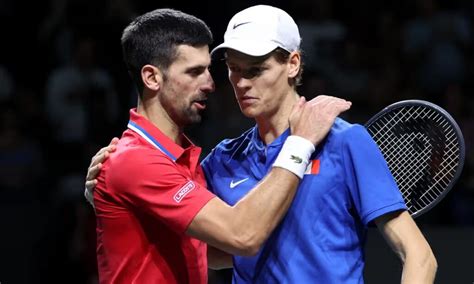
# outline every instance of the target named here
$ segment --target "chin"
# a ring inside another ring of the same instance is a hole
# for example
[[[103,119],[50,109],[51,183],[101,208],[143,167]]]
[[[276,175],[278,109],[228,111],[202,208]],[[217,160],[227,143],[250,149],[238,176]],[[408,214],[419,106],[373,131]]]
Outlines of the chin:
[[[195,123],[193,124],[200,123],[202,121],[202,117],[201,113],[197,112],[199,113],[194,113],[194,114],[190,116],[190,119],[191,123]]]
[[[191,109],[187,109],[186,111],[182,113],[182,119],[188,123],[186,124],[191,124],[200,123],[202,120],[202,116],[201,111]]]
[[[202,119],[201,115],[195,115],[197,116],[190,117],[189,120],[189,124],[197,124],[201,122],[202,120]]]
[[[244,109],[240,108],[241,112],[245,117],[253,119],[256,118],[257,114],[256,111],[251,110],[253,109],[248,108]]]

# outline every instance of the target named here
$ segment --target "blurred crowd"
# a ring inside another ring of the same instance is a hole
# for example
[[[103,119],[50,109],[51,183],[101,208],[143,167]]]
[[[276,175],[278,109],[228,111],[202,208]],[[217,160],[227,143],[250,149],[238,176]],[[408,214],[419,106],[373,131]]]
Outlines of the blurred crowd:
[[[455,187],[437,207],[417,220],[420,226],[474,226],[474,154],[471,150],[474,142],[474,98],[470,95],[474,88],[474,1],[452,0],[351,1],[347,0],[239,1],[227,2],[206,0],[190,4],[186,1],[78,0],[53,0],[32,2],[0,0],[0,30],[3,50],[0,57],[0,283],[96,283],[95,240],[95,214],[83,197],[85,173],[91,158],[100,147],[107,145],[112,137],[121,135],[128,120],[128,110],[136,104],[136,94],[122,62],[120,40],[122,30],[135,16],[159,7],[172,7],[197,16],[206,22],[214,33],[215,43],[221,42],[228,20],[237,11],[255,4],[270,4],[288,11],[300,27],[304,64],[303,84],[298,92],[310,99],[319,94],[335,95],[353,101],[352,109],[344,117],[351,122],[363,123],[385,106],[403,99],[424,99],[438,104],[447,110],[459,123],[465,138],[467,153],[463,174]],[[187,130],[193,141],[203,147],[203,156],[217,143],[225,137],[235,137],[254,123],[241,115],[228,82],[224,63],[213,62],[212,73],[216,83],[216,92],[210,96],[203,123]]]

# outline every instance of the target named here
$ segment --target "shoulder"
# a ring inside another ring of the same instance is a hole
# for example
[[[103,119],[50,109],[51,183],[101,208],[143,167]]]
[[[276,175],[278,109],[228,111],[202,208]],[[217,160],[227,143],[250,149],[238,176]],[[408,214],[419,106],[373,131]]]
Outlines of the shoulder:
[[[224,152],[229,151],[233,151],[239,148],[243,145],[248,145],[252,138],[253,132],[255,131],[255,127],[254,127],[247,130],[239,136],[235,138],[231,138],[222,140],[221,142],[217,144],[215,148],[216,150]]]
[[[334,143],[341,144],[353,142],[355,140],[361,140],[371,139],[371,138],[365,127],[359,124],[350,123],[341,118],[337,118],[332,127],[330,132],[328,136],[328,140]]]
[[[109,180],[114,181],[119,183],[128,184],[133,181],[148,179],[156,179],[176,169],[175,163],[163,153],[156,149],[142,145],[139,145],[132,143],[127,144],[126,141],[120,141],[115,152],[110,155],[108,163],[103,166],[107,168]]]
[[[214,147],[210,154],[205,158],[205,161],[211,158],[221,157],[221,158],[225,157],[229,157],[235,155],[236,153],[243,152],[248,146],[256,129],[257,128],[253,127],[244,132],[239,136],[235,138],[224,139]]]

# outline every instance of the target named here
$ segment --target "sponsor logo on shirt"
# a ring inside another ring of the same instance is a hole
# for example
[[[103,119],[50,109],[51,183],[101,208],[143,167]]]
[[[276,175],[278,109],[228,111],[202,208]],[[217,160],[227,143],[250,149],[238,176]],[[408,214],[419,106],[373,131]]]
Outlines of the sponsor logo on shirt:
[[[230,187],[231,189],[234,188],[240,184],[248,180],[250,178],[244,178],[244,179],[234,182],[235,181],[231,180]]]
[[[195,188],[195,184],[191,181],[189,181],[182,187],[177,191],[173,198],[177,203],[180,203],[183,198],[190,192]]]

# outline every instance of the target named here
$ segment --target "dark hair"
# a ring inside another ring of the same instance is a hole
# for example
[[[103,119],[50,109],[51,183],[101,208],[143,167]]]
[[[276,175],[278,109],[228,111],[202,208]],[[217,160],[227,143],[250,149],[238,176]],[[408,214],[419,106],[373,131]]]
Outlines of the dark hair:
[[[156,66],[164,73],[177,57],[177,46],[182,45],[188,45],[196,47],[211,44],[213,40],[212,34],[208,26],[201,20],[196,17],[177,10],[169,9],[157,9],[139,16],[124,29],[121,40],[123,56],[127,68],[141,95],[144,87],[141,77],[141,70],[144,65],[149,64]]]
[[[278,47],[270,53],[271,55],[275,57],[276,61],[282,64],[288,62],[290,53],[287,51],[283,49]],[[294,87],[301,85],[302,76],[303,70],[303,62],[301,58],[301,62],[299,70],[296,76],[294,77],[293,84]]]

